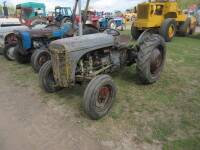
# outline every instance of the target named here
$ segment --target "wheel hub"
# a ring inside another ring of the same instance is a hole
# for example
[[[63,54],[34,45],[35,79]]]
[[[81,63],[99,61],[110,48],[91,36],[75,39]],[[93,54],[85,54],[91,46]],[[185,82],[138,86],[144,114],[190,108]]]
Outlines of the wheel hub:
[[[41,66],[48,60],[48,56],[44,55],[43,55],[39,58],[38,62],[40,66],[41,64]]]
[[[168,34],[171,39],[173,37],[175,32],[175,28],[174,25],[171,25],[169,28]]]
[[[108,86],[104,86],[100,88],[98,98],[96,102],[96,106],[99,108],[104,108],[108,102],[109,100],[111,95],[111,91],[109,87]]]

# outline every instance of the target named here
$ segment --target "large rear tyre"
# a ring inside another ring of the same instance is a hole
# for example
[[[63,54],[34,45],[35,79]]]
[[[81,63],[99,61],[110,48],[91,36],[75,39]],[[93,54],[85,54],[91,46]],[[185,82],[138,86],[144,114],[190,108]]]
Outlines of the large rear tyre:
[[[50,60],[50,55],[49,51],[45,50],[35,50],[31,57],[31,65],[35,72],[38,73],[41,67],[49,60]]]
[[[90,118],[96,120],[101,118],[107,114],[111,108],[113,103],[115,99],[116,93],[116,87],[113,81],[110,76],[106,75],[100,75],[91,80],[86,89],[84,93],[84,95],[83,106],[86,113]]]
[[[51,61],[47,61],[41,68],[39,72],[39,81],[40,85],[45,91],[49,93],[53,93],[58,91],[62,89],[61,87],[57,85],[56,81],[54,79],[52,65]]]
[[[190,33],[190,27],[191,19],[189,18],[187,18],[185,22],[181,24],[179,28],[179,32],[181,36],[188,36]]]
[[[169,18],[165,20],[162,25],[160,29],[160,35],[162,35],[166,42],[170,42],[174,37],[176,34],[177,29],[176,22],[174,19],[170,18]]]
[[[131,27],[131,31],[132,39],[137,40],[140,36],[142,33],[142,31],[138,29],[138,28],[134,26],[134,22]]]
[[[14,55],[14,51],[16,46],[16,44],[9,44],[5,46],[3,53],[5,58],[10,61],[14,61],[15,59]]]
[[[140,49],[138,53],[138,57],[136,61],[137,65],[136,68],[139,78],[143,84],[151,84],[159,80],[160,76],[161,73],[164,67],[166,56],[166,51],[164,39],[160,36],[155,34],[151,34],[153,35],[151,36],[147,39],[145,41],[141,46],[140,44]]]
[[[15,59],[17,62],[21,64],[25,64],[30,62],[31,54],[27,54],[25,55],[20,53],[20,50],[19,52],[18,47],[15,47],[14,54]]]

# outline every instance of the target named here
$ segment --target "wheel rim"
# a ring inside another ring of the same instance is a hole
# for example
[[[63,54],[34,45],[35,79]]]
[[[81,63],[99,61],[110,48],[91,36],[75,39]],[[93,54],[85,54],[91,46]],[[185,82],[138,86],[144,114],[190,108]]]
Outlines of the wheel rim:
[[[96,105],[97,111],[101,111],[106,109],[106,107],[107,109],[112,100],[112,91],[110,86],[108,85],[104,85],[106,86],[102,86],[99,90],[98,96],[96,101]]]
[[[175,33],[175,29],[174,25],[170,25],[168,32],[169,37],[172,38],[173,37]]]
[[[7,51],[7,56],[12,60],[14,60],[15,59],[14,54],[15,47],[10,47]]]
[[[111,29],[116,29],[116,24],[115,23],[111,23],[110,26]]]
[[[49,56],[45,54],[41,55],[38,59],[38,64],[41,66],[49,60]]]
[[[157,48],[153,50],[151,59],[150,64],[150,70],[151,74],[157,74],[159,72],[162,65],[163,60],[163,56],[161,50],[160,50]]]

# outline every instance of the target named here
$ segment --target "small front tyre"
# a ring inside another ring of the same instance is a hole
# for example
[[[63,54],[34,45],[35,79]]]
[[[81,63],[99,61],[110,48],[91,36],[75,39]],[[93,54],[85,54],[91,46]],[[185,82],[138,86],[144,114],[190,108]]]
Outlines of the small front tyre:
[[[107,114],[111,108],[116,96],[116,87],[113,81],[110,76],[106,75],[98,75],[93,79],[91,80],[86,89],[84,93],[84,95],[83,106],[86,113],[91,119],[96,120],[100,119],[101,118]]]
[[[49,93],[53,93],[58,91],[61,90],[61,87],[57,85],[56,81],[54,80],[53,71],[52,65],[51,61],[47,61],[41,68],[39,72],[39,81],[40,85],[45,91]]]
[[[16,44],[9,44],[5,46],[4,51],[3,53],[5,58],[10,61],[14,61],[15,59],[14,55],[14,51],[16,46]]]
[[[49,51],[45,50],[38,50],[34,51],[34,52],[31,57],[31,63],[32,67],[36,73],[38,73],[40,69],[44,64],[45,63],[49,60],[50,60],[50,55]]]

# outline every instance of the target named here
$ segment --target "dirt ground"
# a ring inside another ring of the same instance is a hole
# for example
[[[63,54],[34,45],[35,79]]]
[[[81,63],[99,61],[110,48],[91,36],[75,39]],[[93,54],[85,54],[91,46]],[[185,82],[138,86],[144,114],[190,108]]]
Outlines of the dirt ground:
[[[97,139],[87,132],[78,127],[77,127],[72,124],[56,111],[51,109],[46,105],[40,102],[41,99],[33,89],[25,87],[21,87],[15,86],[13,84],[9,79],[9,75],[2,71],[0,73],[0,149],[3,150],[67,150],[80,150],[78,149],[87,150],[104,150],[108,148],[99,143]]]

